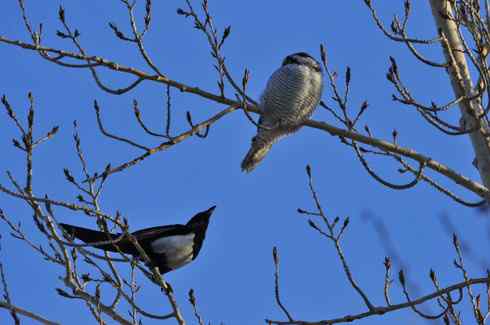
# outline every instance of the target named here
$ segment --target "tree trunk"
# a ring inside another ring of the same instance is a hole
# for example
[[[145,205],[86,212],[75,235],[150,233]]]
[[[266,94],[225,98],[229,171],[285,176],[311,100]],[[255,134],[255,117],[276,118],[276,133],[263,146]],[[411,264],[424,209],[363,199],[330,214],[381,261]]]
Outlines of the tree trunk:
[[[448,72],[454,93],[458,97],[465,96],[469,98],[477,92],[473,89],[473,84],[464,52],[464,47],[457,28],[457,24],[452,20],[445,17],[453,17],[453,8],[449,0],[430,0],[433,15],[438,29],[446,40],[442,42],[444,54],[447,61],[450,65]],[[461,101],[459,105],[461,113],[461,126],[467,129],[477,127],[476,130],[469,134],[476,157],[476,165],[479,171],[482,182],[490,190],[490,149],[489,140],[486,135],[488,132],[488,124],[485,118],[476,118],[484,113],[480,97],[472,100],[467,100]]]

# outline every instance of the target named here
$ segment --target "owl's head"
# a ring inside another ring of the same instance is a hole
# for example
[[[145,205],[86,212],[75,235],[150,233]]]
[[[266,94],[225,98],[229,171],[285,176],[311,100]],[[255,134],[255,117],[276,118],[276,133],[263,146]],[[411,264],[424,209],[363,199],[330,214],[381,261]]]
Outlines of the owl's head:
[[[290,64],[294,64],[307,66],[315,71],[320,72],[322,71],[320,63],[307,53],[303,52],[300,52],[289,55],[283,60],[282,65],[283,66]]]

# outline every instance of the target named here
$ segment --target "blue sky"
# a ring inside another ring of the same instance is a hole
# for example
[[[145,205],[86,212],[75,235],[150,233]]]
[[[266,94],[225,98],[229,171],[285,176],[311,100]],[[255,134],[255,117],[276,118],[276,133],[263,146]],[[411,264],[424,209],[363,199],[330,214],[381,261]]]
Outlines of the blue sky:
[[[382,304],[383,260],[387,252],[367,215],[385,223],[395,249],[409,268],[408,278],[417,283],[421,294],[433,291],[428,276],[429,268],[437,270],[442,286],[462,279],[453,266],[454,252],[440,219],[445,214],[472,250],[473,255],[488,267],[489,221],[477,211],[462,207],[423,184],[407,191],[398,192],[383,187],[368,176],[351,150],[326,133],[307,128],[279,142],[254,172],[244,175],[239,167],[256,129],[241,112],[235,112],[214,125],[205,140],[195,137],[167,151],[156,154],[137,166],[110,178],[101,201],[103,210],[113,214],[118,210],[129,219],[132,229],[184,222],[196,212],[217,204],[200,257],[193,263],[167,276],[190,324],[195,323],[185,294],[194,287],[202,315],[214,324],[259,324],[266,318],[283,318],[274,302],[272,247],[277,246],[280,250],[283,299],[294,318],[306,320],[326,319],[364,311],[361,300],[348,285],[332,246],[308,226],[306,217],[296,214],[296,208],[313,208],[304,167],[311,164],[317,189],[329,216],[350,216],[351,222],[342,245],[355,277],[377,306]],[[397,59],[402,78],[420,100],[442,102],[451,98],[450,86],[444,71],[420,65],[402,45],[389,42],[376,28],[363,1],[308,1],[302,5],[276,1],[214,1],[209,4],[219,29],[232,25],[232,33],[223,49],[231,72],[239,79],[245,68],[250,69],[249,95],[257,99],[268,77],[289,53],[306,51],[319,58],[319,43],[326,44],[330,68],[342,75],[347,65],[352,69],[351,107],[356,110],[365,99],[371,105],[364,119],[377,137],[389,139],[394,128],[399,132],[399,143],[424,153],[474,179],[478,178],[469,141],[466,137],[446,137],[427,125],[416,112],[391,101],[393,89],[385,77],[391,55]],[[130,93],[120,96],[109,95],[97,88],[88,71],[61,68],[43,60],[34,53],[0,44],[0,94],[6,94],[19,116],[25,116],[28,90],[33,93],[36,101],[37,135],[58,124],[61,129],[54,139],[36,150],[34,162],[34,192],[63,200],[74,200],[77,193],[64,179],[62,168],[69,168],[77,178],[81,176],[72,141],[72,121],[78,120],[83,147],[92,170],[101,170],[110,161],[114,166],[139,154],[135,149],[103,137],[97,128],[92,103],[98,99],[108,129],[153,147],[159,143],[139,130],[134,120],[131,105],[133,99],[138,99],[144,119],[157,130],[163,126],[164,95],[160,86],[146,82]],[[173,79],[217,93],[216,80],[209,48],[203,35],[192,28],[192,22],[176,14],[176,9],[185,5],[184,1],[154,2],[153,27],[146,39],[147,49],[160,69]],[[92,320],[82,303],[59,298],[53,288],[61,286],[62,269],[44,261],[23,243],[11,238],[3,224],[0,258],[5,265],[14,303],[62,323],[85,324]],[[81,32],[81,41],[89,53],[147,70],[135,47],[115,39],[106,23],[113,21],[124,31],[129,30],[125,8],[118,2],[85,2],[65,1],[66,19]],[[0,183],[7,184],[6,169],[23,180],[24,158],[10,143],[18,134],[3,112],[0,121]],[[191,111],[195,120],[203,119],[222,109],[221,105],[173,90],[174,135],[186,128],[185,111]],[[47,4],[26,0],[26,6],[33,23],[44,23],[46,45],[73,50],[70,43],[53,36],[60,27],[57,18],[58,3]],[[23,27],[16,0],[0,2],[0,34],[15,39],[30,40]],[[31,213],[23,203],[0,194],[0,207],[16,221],[22,222],[25,232],[35,240],[42,240],[32,222]],[[427,2],[416,2],[410,29],[417,37],[432,37],[436,32]],[[170,310],[158,289],[144,282],[139,302],[156,313]],[[411,312],[398,312],[358,322],[362,324],[425,324]],[[70,211],[55,209],[59,221],[94,227],[92,220]],[[396,165],[380,160],[375,165],[382,175],[402,183]],[[388,22],[393,13],[402,13],[402,1],[384,1],[379,12]],[[125,76],[103,73],[103,79],[121,87],[129,82]],[[325,110],[318,109],[313,118],[335,123]],[[483,276],[482,267],[469,261],[472,276]],[[404,301],[397,283],[392,290],[393,301]],[[423,52],[431,57],[441,59],[440,49],[436,47]],[[325,88],[323,99],[333,106],[331,89]],[[456,111],[448,116],[454,122],[459,118]],[[7,321],[9,314],[1,312],[0,320]],[[143,1],[136,12],[141,17]]]

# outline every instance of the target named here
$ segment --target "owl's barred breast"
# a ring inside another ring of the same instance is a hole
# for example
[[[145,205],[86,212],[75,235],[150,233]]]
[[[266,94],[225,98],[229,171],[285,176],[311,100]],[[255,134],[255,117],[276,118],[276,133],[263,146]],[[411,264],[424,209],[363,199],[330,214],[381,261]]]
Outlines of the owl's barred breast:
[[[321,75],[304,66],[298,65],[286,65],[274,72],[267,84],[266,88],[261,98],[261,106],[263,111],[262,122],[264,125],[273,127],[279,123],[283,126],[288,126],[294,128],[310,117],[319,102],[323,85]]]

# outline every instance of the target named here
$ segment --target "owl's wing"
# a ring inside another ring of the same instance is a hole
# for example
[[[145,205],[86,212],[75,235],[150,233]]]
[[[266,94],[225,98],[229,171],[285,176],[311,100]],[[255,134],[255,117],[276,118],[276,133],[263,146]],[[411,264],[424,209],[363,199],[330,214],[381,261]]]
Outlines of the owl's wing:
[[[297,65],[286,65],[275,71],[270,78],[262,95],[260,104],[263,113],[260,120],[261,124],[267,127],[275,127],[277,124],[294,126],[310,116],[320,99],[322,87],[323,88],[321,75],[314,75],[308,67]]]

